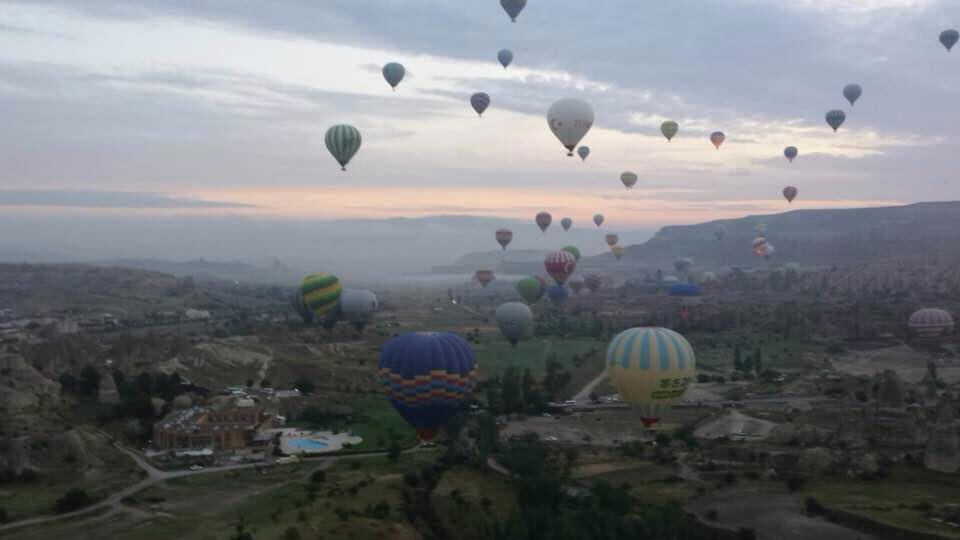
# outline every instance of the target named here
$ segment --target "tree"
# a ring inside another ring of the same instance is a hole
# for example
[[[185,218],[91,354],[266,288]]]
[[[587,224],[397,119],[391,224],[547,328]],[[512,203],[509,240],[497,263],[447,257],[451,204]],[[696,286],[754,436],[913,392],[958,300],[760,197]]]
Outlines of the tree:
[[[88,365],[81,370],[77,388],[80,393],[89,396],[97,396],[99,389],[100,380],[101,376],[98,370],[92,366]]]
[[[397,463],[401,455],[402,449],[399,444],[398,440],[399,438],[396,434],[391,431],[390,434],[390,441],[388,449],[388,460],[392,463]]]
[[[523,397],[517,368],[513,366],[509,366],[504,372],[503,376],[502,391],[501,393],[503,405],[503,411],[508,414],[524,411],[524,406]]]
[[[76,488],[72,488],[65,493],[62,497],[56,500],[54,508],[56,513],[65,513],[80,509],[93,503],[94,499],[87,494],[84,489]]]
[[[763,362],[763,353],[762,348],[757,348],[754,354],[753,363],[753,369],[755,373],[759,374],[762,372]]]
[[[733,362],[735,371],[743,371],[742,359],[742,355],[741,350],[739,344],[734,345],[734,358]]]
[[[272,382],[268,379],[262,379],[260,383],[260,387],[263,388],[268,388],[272,387]]]
[[[252,534],[246,530],[246,523],[245,519],[241,516],[235,526],[235,532],[229,538],[229,540],[254,540]]]

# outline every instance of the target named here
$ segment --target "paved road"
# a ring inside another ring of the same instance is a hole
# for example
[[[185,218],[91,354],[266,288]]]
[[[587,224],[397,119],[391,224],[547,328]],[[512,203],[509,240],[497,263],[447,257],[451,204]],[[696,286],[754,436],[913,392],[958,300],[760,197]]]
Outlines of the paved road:
[[[92,505],[76,511],[54,515],[37,517],[18,521],[0,526],[0,535],[6,532],[24,527],[42,524],[68,518],[77,517],[106,508],[120,509],[123,500],[153,485],[172,479],[201,474],[217,473],[234,470],[271,466],[276,464],[267,461],[214,467],[208,467],[198,470],[163,471],[154,467],[142,456],[136,452],[118,445],[114,445],[117,449],[130,457],[149,477],[120,491]],[[372,452],[372,453],[319,457],[303,458],[300,462],[317,463],[327,466],[331,465],[339,459],[352,459],[384,456],[387,452]],[[418,450],[416,447],[405,452],[414,452]]]
[[[578,402],[585,402],[589,403],[589,397],[596,387],[606,379],[608,375],[605,368],[599,375],[592,380],[577,393],[572,398]]]

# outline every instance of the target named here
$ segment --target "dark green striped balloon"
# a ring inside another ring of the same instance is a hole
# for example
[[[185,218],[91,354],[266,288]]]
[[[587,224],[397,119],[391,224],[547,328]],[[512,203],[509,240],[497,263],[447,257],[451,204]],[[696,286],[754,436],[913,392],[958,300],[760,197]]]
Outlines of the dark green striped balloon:
[[[341,166],[342,170],[346,171],[345,167],[360,148],[361,144],[361,134],[357,129],[349,125],[342,124],[330,127],[327,131],[325,137],[325,143],[329,151]]]
[[[321,319],[337,306],[342,291],[342,287],[337,277],[328,273],[321,274],[313,274],[304,278],[301,286],[301,290],[305,303],[313,312],[317,319]]]

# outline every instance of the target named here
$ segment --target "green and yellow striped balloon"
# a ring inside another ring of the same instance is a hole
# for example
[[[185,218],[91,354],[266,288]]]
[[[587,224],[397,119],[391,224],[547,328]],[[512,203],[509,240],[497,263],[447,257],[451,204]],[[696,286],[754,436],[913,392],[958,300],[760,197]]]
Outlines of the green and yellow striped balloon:
[[[340,281],[336,276],[328,273],[314,274],[305,277],[301,286],[301,292],[305,302],[314,314],[317,319],[321,319],[337,306],[341,294],[342,288]]]
[[[362,139],[359,131],[355,127],[348,125],[343,124],[330,127],[327,131],[325,137],[325,143],[327,148],[341,166],[342,170],[346,171],[345,167],[360,148]]]

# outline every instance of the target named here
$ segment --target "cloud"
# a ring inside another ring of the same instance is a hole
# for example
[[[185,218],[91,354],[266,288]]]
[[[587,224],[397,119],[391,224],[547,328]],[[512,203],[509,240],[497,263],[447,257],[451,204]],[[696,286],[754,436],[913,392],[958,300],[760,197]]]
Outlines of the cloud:
[[[192,199],[154,193],[132,192],[48,190],[0,190],[0,206],[65,207],[99,208],[174,209],[219,208],[254,208],[254,205],[229,202]]]

